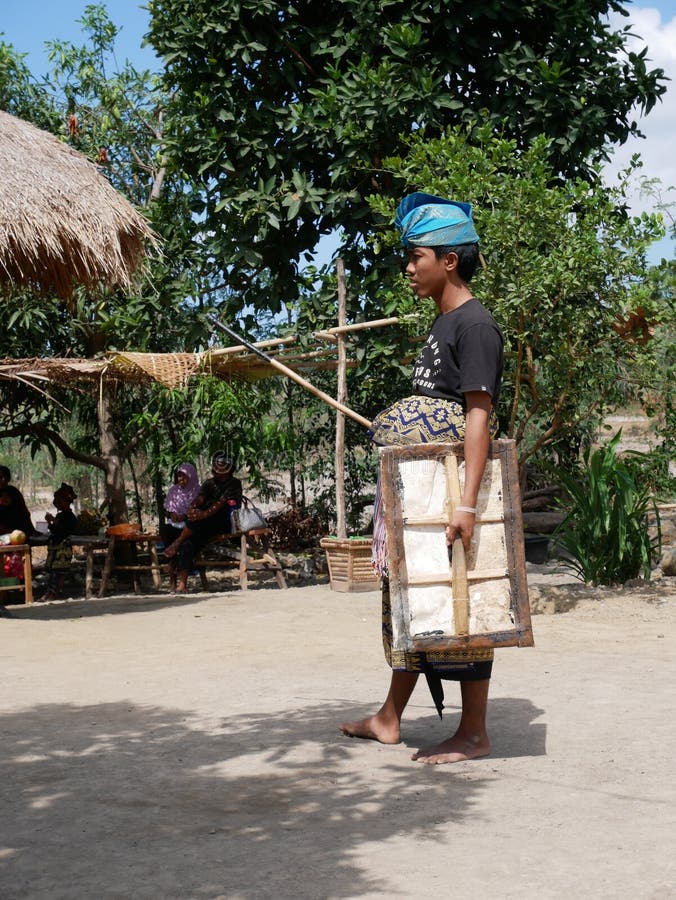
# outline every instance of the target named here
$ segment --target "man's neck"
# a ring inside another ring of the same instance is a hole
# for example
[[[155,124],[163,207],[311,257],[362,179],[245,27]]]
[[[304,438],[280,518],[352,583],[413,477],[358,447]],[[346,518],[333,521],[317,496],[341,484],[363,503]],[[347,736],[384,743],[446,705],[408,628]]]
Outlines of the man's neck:
[[[439,298],[434,298],[439,313],[442,314],[455,310],[469,300],[473,298],[473,294],[464,282],[460,285],[448,284],[443,293]]]

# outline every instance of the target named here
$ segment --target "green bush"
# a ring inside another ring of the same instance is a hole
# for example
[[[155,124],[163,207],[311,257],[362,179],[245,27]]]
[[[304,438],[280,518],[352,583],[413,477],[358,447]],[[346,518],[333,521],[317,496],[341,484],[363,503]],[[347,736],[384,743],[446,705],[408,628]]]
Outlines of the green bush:
[[[621,434],[620,430],[607,445],[591,453],[587,449],[583,455],[583,463],[573,472],[556,470],[564,495],[559,502],[566,512],[566,517],[554,534],[555,541],[571,556],[565,562],[584,582],[596,585],[623,583],[640,575],[649,581],[652,560],[660,552],[661,538],[659,514],[649,487],[617,456],[617,447]],[[648,532],[648,513],[654,511],[657,522],[657,537],[651,538]]]

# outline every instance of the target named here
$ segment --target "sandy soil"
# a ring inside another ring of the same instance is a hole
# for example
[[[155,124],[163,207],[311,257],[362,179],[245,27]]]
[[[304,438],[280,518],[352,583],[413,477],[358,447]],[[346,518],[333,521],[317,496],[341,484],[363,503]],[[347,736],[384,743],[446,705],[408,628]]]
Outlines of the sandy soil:
[[[593,592],[533,576],[543,609],[567,608],[568,612],[534,616],[535,648],[498,650],[490,702],[491,757],[453,766],[427,767],[409,760],[412,750],[446,736],[457,720],[457,686],[448,686],[446,720],[438,722],[424,684],[417,687],[405,719],[402,745],[387,747],[342,737],[336,723],[366,714],[382,695],[388,676],[379,642],[379,594],[336,594],[325,586],[193,594],[177,599],[156,595],[18,607],[0,625],[2,812],[0,819],[0,895],[6,900],[64,900],[126,898],[410,898],[444,896],[484,898],[659,898],[676,896],[676,781],[674,777],[676,649],[676,578],[642,590]]]

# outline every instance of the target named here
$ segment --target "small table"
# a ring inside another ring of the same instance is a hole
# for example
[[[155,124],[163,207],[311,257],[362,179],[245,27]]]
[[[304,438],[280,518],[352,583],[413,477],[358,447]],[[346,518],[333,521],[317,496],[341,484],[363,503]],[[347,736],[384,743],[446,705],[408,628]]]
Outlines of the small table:
[[[2,555],[10,553],[18,553],[22,555],[24,578],[23,585],[20,581],[17,585],[4,585],[0,586],[0,592],[15,590],[23,590],[24,594],[24,600],[27,605],[33,602],[32,580],[31,551],[30,545],[26,544],[2,544],[0,547],[0,572],[2,569]]]
[[[108,580],[112,571],[129,571],[133,572],[134,590],[137,594],[141,592],[139,573],[145,571],[150,571],[152,575],[154,588],[159,591],[161,587],[161,571],[157,549],[157,545],[162,539],[158,533],[138,533],[131,535],[112,535],[108,537],[108,545],[99,590],[99,597],[103,596],[107,586]],[[149,563],[116,564],[114,559],[115,547],[119,544],[131,544],[136,549],[138,545],[146,545],[149,558]]]

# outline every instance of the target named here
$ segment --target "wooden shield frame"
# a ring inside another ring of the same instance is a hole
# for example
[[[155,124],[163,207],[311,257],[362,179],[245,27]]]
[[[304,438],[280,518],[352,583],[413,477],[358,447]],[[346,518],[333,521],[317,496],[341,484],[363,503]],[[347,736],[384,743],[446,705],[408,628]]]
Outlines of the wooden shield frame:
[[[460,503],[464,465],[464,443],[428,444],[381,448],[381,484],[388,545],[390,596],[392,610],[393,650],[419,651],[484,647],[533,646],[528,593],[516,447],[514,440],[502,439],[491,442],[477,503],[476,541],[466,560],[460,540],[455,542],[450,563],[440,559],[445,550],[445,529],[455,506]],[[423,487],[418,491],[416,468],[422,472]],[[430,512],[414,508],[427,502]]]

